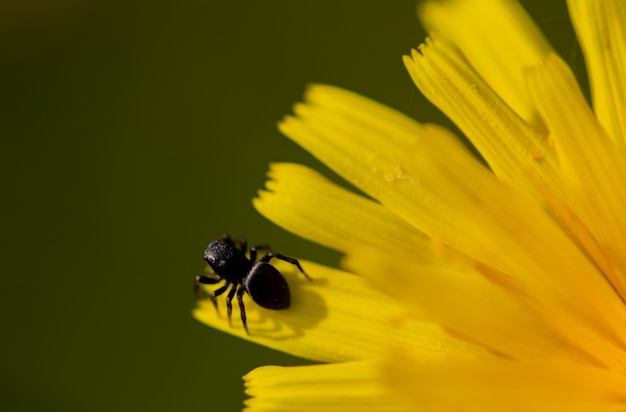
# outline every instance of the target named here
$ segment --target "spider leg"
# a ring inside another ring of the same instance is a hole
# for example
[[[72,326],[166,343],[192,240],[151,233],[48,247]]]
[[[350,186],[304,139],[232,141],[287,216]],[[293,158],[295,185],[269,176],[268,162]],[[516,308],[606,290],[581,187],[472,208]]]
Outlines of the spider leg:
[[[237,288],[237,283],[232,283],[232,287],[227,296],[226,301],[227,309],[227,313],[229,324],[230,325],[232,325],[231,319],[232,309],[232,300],[235,295]]]
[[[243,326],[245,330],[248,335],[250,334],[248,329],[247,322],[247,314],[246,316],[245,306],[243,302],[243,294],[245,290],[243,286],[244,285],[240,285],[237,292],[237,298],[240,310],[240,314]]]
[[[247,240],[243,237],[238,237],[234,242],[234,247],[240,251],[244,254],[246,253],[247,249]]]
[[[219,313],[216,297],[221,295],[222,294],[227,290],[231,283],[231,282],[227,281],[225,285],[214,291],[210,293],[209,297],[215,308],[218,313]]]
[[[292,264],[296,266],[301,273],[305,276],[307,280],[312,281],[312,280],[306,273],[301,266],[297,259],[280,254],[269,251],[264,257],[259,260],[268,264],[272,258],[274,258],[285,261]]]
[[[232,246],[234,246],[233,240],[232,239],[229,234],[225,233],[222,233],[218,238],[219,241],[226,243]]]
[[[213,274],[214,276],[199,275],[195,277],[194,282],[194,292],[196,299],[200,299],[200,285],[203,284],[207,285],[214,284],[218,283],[224,279],[215,274]]]
[[[267,244],[262,244],[260,245],[256,245],[251,247],[250,250],[250,260],[253,262],[257,261],[256,260],[257,255],[257,251],[262,250],[272,251],[269,245]]]

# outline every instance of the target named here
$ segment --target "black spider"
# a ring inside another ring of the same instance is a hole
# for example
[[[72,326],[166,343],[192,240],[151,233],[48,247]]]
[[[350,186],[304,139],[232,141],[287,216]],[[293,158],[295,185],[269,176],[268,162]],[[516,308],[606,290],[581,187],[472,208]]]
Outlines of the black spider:
[[[229,322],[231,321],[232,305],[231,301],[236,294],[241,314],[242,323],[245,330],[249,334],[243,297],[244,290],[260,307],[274,310],[285,309],[291,305],[290,293],[287,282],[279,271],[269,263],[271,259],[276,258],[294,264],[305,277],[310,281],[310,277],[305,273],[297,259],[273,252],[267,244],[250,247],[250,257],[246,257],[247,243],[243,237],[234,242],[228,234],[223,234],[216,240],[210,243],[204,252],[204,258],[212,270],[208,275],[200,275],[195,278],[194,289],[198,299],[200,294],[199,289],[200,284],[215,284],[225,280],[224,285],[210,293],[209,297],[215,308],[218,309],[216,298],[231,288],[226,298],[227,312]],[[268,251],[262,258],[257,261],[257,253],[260,249]]]

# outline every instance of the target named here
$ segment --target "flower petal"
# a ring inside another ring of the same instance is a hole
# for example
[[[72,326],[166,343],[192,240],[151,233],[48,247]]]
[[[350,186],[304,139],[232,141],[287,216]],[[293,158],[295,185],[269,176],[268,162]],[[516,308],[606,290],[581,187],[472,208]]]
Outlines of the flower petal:
[[[554,153],[547,143],[546,136],[527,123],[498,96],[492,89],[474,70],[459,51],[443,40],[433,36],[420,47],[420,53],[414,50],[411,57],[405,56],[404,62],[413,80],[423,94],[446,114],[464,133],[485,159],[489,166],[499,178],[526,193],[531,197],[535,197],[537,181],[544,182],[556,191],[560,183],[556,170]],[[528,179],[534,174],[534,179]]]
[[[380,380],[380,360],[369,360],[325,365],[319,365],[292,367],[267,366],[255,369],[244,377],[247,386],[246,393],[252,397],[245,401],[245,411],[251,412],[332,411],[410,411],[409,405],[400,397]]]
[[[626,3],[622,0],[605,0],[599,1],[569,0],[568,4],[572,20],[585,55],[591,84],[595,113],[604,127],[622,151],[626,150],[626,27],[624,23],[626,19]]]
[[[378,203],[337,186],[313,170],[304,166],[295,164],[280,163],[271,165],[270,178],[266,185],[268,190],[259,192],[259,197],[254,199],[253,203],[257,210],[267,218],[282,227],[312,241],[343,252],[355,242],[376,246],[407,259],[412,259],[423,262],[432,261],[433,257],[428,239],[420,232],[416,230]]]
[[[547,57],[544,63],[527,71],[529,88],[549,129],[556,148],[565,183],[569,193],[571,207],[576,213],[611,259],[617,270],[605,274],[626,301],[626,256],[622,251],[622,245],[626,244],[626,220],[623,215],[626,208],[626,165],[623,160],[625,155],[608,136],[587,104],[569,68],[558,56],[552,54]]]
[[[528,96],[522,69],[537,62],[552,48],[518,2],[505,0],[453,0],[451,1],[429,1],[420,6],[418,13],[426,27],[449,39],[461,49],[470,62],[498,94],[518,113],[525,119],[536,125],[540,124],[533,103]]]
[[[333,362],[371,358],[383,355],[389,343],[417,349],[431,356],[439,356],[447,352],[476,353],[477,349],[445,333],[437,326],[424,322],[393,322],[405,313],[404,308],[394,300],[373,289],[369,283],[361,277],[310,262],[301,261],[302,266],[313,279],[309,283],[290,265],[284,262],[278,262],[274,265],[287,277],[291,292],[291,306],[285,310],[270,310],[261,308],[245,297],[250,335],[246,335],[237,314],[233,318],[231,327],[223,314],[218,315],[208,299],[200,301],[193,315],[203,323],[223,331],[296,356],[324,362]],[[218,298],[218,306],[223,310],[223,302]]]
[[[450,358],[442,361],[426,361],[401,351],[387,360],[383,367],[383,373],[390,389],[396,390],[419,410],[524,410],[557,412],[608,411],[615,412],[623,409],[624,398],[623,389],[626,385],[624,375],[605,369],[589,367],[571,362],[518,362],[495,358],[475,360]]]
[[[427,319],[441,325],[455,334],[497,353],[515,359],[526,359],[541,356],[552,357],[572,356],[572,348],[557,340],[549,334],[547,328],[531,316],[531,312],[508,294],[507,290],[493,283],[469,267],[457,264],[422,265],[406,262],[386,256],[372,249],[360,246],[348,254],[342,263],[348,268],[368,278],[383,291],[403,302],[418,318]],[[574,355],[580,356],[577,350]]]
[[[626,322],[626,315],[622,301],[597,269],[577,246],[543,210],[529,200],[499,181],[476,160],[453,136],[441,129],[432,127],[432,136],[425,130],[422,142],[410,153],[409,172],[417,176],[425,187],[440,199],[456,217],[468,226],[464,242],[452,244],[442,237],[442,241],[502,274],[497,281],[505,285],[513,283],[521,291],[543,305],[546,317],[555,312],[565,314],[561,326],[553,324],[577,346],[590,348],[586,352],[595,351],[589,342],[599,341],[594,356],[612,364],[625,364],[625,354],[614,350],[623,347],[626,337],[623,326]],[[568,319],[575,320],[578,326],[567,325]],[[582,338],[590,333],[595,337]]]
[[[336,87],[324,85],[312,85],[307,89],[305,97],[306,103],[296,104],[294,108],[295,116],[288,116],[278,125],[281,131],[332,169],[338,174],[368,194],[393,191],[391,183],[403,179],[402,171],[398,169],[397,160],[406,148],[414,144],[421,131],[421,125],[400,113],[364,97]]]
[[[308,89],[305,97],[306,103],[295,105],[296,116],[288,116],[279,126],[281,131],[328,166],[340,176],[379,202],[397,216],[422,232],[436,233],[461,240],[465,237],[465,229],[448,213],[445,206],[421,187],[418,181],[408,174],[402,160],[407,150],[416,144],[424,127],[411,119],[391,109],[359,95],[333,86],[313,85]]]

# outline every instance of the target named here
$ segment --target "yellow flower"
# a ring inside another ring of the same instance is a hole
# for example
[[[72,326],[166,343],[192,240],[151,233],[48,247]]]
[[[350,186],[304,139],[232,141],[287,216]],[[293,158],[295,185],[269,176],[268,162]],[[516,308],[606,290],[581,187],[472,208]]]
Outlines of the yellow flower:
[[[293,164],[273,164],[266,190],[253,202],[260,213],[294,233],[345,253],[342,271],[303,261],[314,281],[309,283],[288,265],[278,265],[292,288],[292,307],[285,311],[269,311],[248,304],[249,337],[235,321],[232,327],[203,301],[194,315],[211,326],[285,352],[329,364],[284,368],[267,365],[246,375],[249,411],[351,411],[460,410],[609,411],[626,410],[626,189],[626,3],[622,0],[569,0],[570,13],[586,57],[592,88],[593,110],[588,106],[568,66],[558,57],[517,2],[502,0],[452,0],[424,3],[418,13],[434,35],[403,61],[419,90],[451,118],[480,153],[485,163],[476,159],[452,133],[436,125],[420,124],[375,102],[336,87],[316,85],[309,88],[304,101],[280,124],[279,129],[367,196],[338,187],[307,167]]]

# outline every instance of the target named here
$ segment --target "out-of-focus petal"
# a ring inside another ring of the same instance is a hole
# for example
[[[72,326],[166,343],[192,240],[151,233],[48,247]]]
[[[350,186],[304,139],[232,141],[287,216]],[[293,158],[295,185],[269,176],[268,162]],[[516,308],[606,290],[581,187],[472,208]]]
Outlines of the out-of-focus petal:
[[[572,20],[585,55],[591,85],[594,110],[600,122],[622,151],[626,151],[626,24],[626,3],[622,0],[569,0],[568,4]]]

